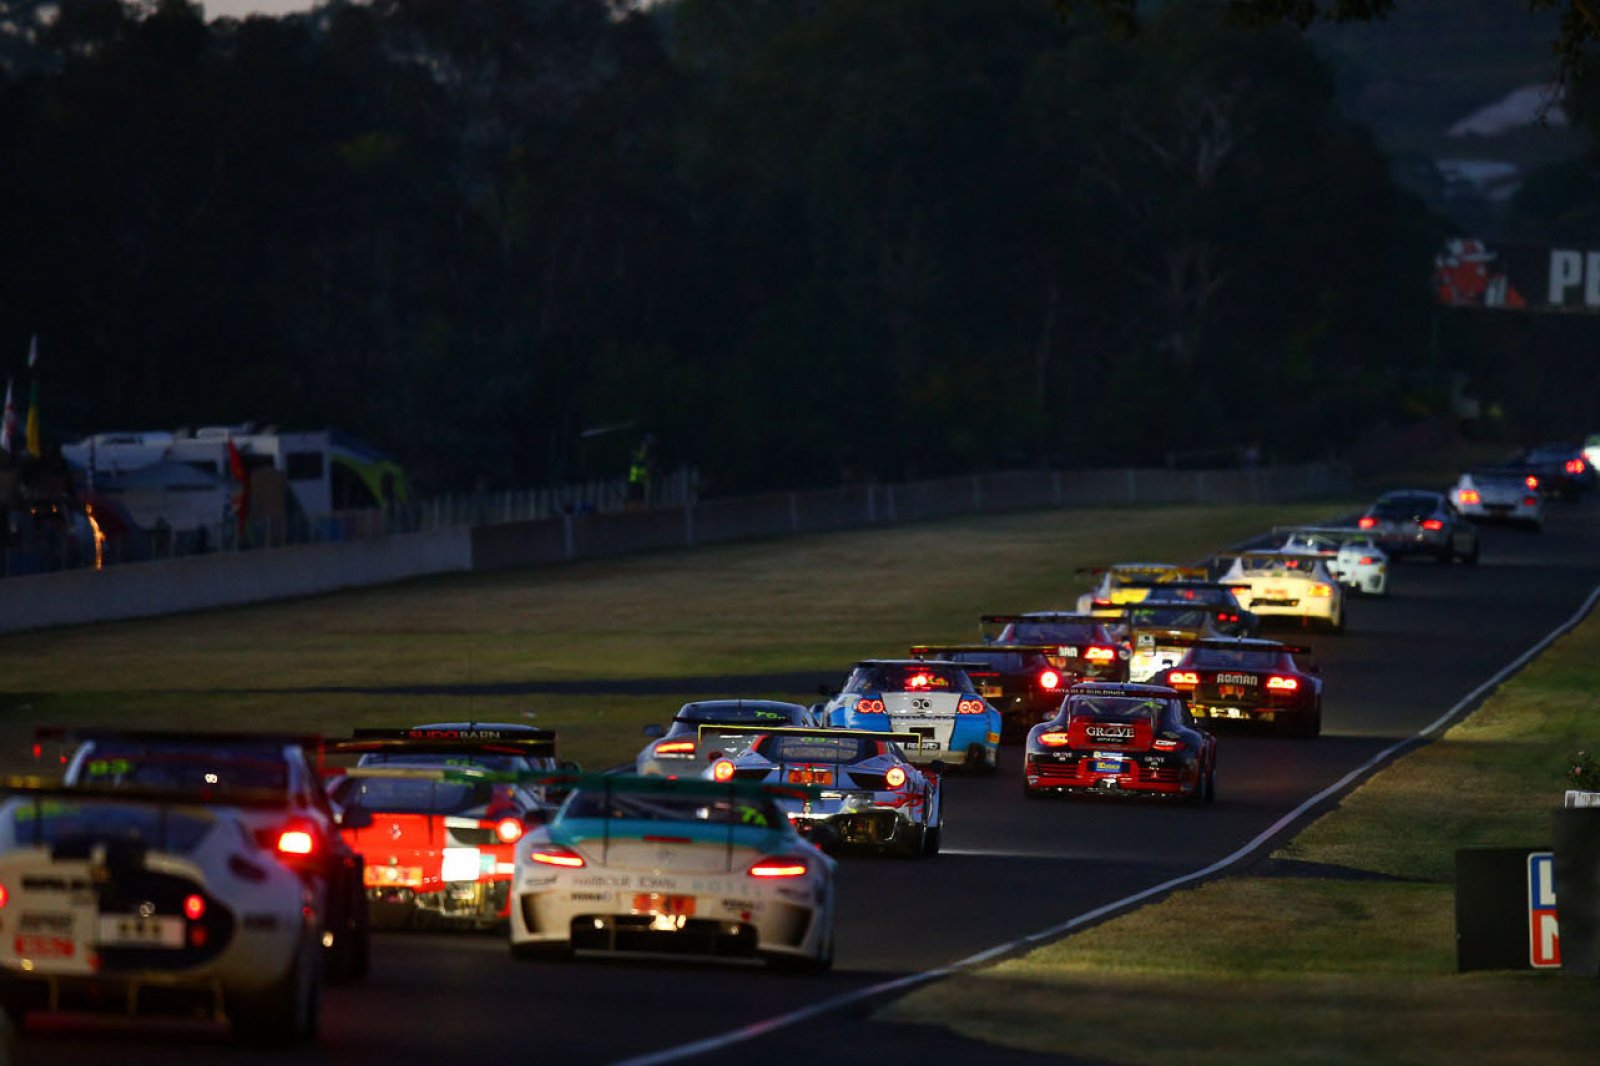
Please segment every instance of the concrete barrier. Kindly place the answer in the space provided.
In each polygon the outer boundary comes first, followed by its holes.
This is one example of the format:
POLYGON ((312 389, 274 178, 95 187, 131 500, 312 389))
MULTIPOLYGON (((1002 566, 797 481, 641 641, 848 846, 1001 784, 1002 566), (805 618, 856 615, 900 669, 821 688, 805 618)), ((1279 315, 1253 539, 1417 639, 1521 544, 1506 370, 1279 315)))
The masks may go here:
POLYGON ((117 566, 10 578, 0 582, 0 632, 125 619, 283 599, 443 572, 534 567, 581 559, 614 557, 643 551, 1033 508, 1143 504, 1280 502, 1329 496, 1347 488, 1347 476, 1339 467, 1317 466, 1219 470, 1138 469, 1016 472, 703 501, 673 508, 584 514, 441 529, 356 541, 193 556, 117 566))

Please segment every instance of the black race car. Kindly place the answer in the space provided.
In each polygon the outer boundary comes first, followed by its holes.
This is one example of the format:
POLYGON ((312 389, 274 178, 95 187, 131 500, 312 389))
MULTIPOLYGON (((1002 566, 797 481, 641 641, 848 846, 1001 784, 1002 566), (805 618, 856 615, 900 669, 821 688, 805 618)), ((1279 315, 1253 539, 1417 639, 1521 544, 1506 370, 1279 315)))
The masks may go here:
POLYGON ((1027 799, 1053 792, 1169 796, 1197 804, 1215 799, 1216 741, 1210 733, 1197 726, 1178 690, 1153 684, 1079 684, 1069 690, 1056 717, 1031 729, 1026 742, 1023 788, 1027 799))
POLYGON ((966 663, 966 673, 977 687, 980 695, 1002 714, 1002 733, 1008 739, 1018 739, 1031 725, 1054 714, 1072 677, 1065 669, 1053 664, 1062 659, 1058 645, 989 644, 914 645, 909 650, 913 657, 966 663))
POLYGON ((1228 636, 1255 636, 1260 630, 1260 620, 1254 613, 1242 607, 1235 593, 1236 586, 1215 582, 1191 581, 1176 581, 1154 585, 1140 605, 1171 605, 1186 604, 1206 607, 1212 609, 1212 626, 1216 632, 1228 636))
POLYGON ((1311 648, 1268 640, 1250 639, 1215 639, 1197 642, 1174 666, 1151 677, 1152 683, 1168 686, 1187 695, 1190 711, 1197 720, 1266 724, 1287 735, 1309 739, 1320 734, 1322 721, 1322 682, 1315 666, 1301 667, 1294 656, 1311 654, 1311 648))
POLYGON ((1546 495, 1553 495, 1565 500, 1577 499, 1582 493, 1596 487, 1598 474, 1590 464, 1581 445, 1567 443, 1548 443, 1527 449, 1507 465, 1536 478, 1538 490, 1546 495))
POLYGON ((1060 690, 1083 681, 1127 681, 1130 652, 1125 642, 1110 627, 1121 615, 1120 607, 1108 616, 1067 612, 1033 612, 1021 614, 993 614, 981 616, 980 622, 986 646, 1043 647, 1048 666, 1061 674, 1060 690), (999 627, 998 633, 991 636, 990 627, 999 627))

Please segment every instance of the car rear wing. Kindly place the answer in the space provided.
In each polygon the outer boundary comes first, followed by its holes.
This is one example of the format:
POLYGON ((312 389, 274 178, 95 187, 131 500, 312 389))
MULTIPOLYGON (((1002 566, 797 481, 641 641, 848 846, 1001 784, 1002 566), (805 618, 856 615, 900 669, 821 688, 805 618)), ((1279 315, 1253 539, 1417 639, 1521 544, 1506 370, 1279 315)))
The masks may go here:
POLYGON ((1280 652, 1297 655, 1309 655, 1314 654, 1312 647, 1281 642, 1252 639, 1247 642, 1241 642, 1236 640, 1213 638, 1191 640, 1192 646, 1222 650, 1280 652))
POLYGON ((150 729, 111 727, 81 727, 37 726, 34 733, 35 742, 79 743, 92 740, 119 740, 164 743, 296 745, 315 750, 322 745, 324 738, 319 734, 257 731, 150 729))
MULTIPOLYGON (((986 643, 952 644, 921 644, 911 646, 910 653, 917 658, 935 658, 942 663, 951 661, 941 657, 945 655, 976 654, 1000 654, 1023 653, 1058 654, 1061 644, 1001 644, 990 642, 986 643)), ((989 664, 976 663, 971 664, 981 669, 988 668, 989 664)))
POLYGON ((1061 622, 1081 622, 1098 621, 1098 616, 1086 613, 1061 611, 1062 612, 1038 612, 1026 614, 986 614, 980 616, 980 624, 1044 623, 1061 622))
POLYGON ((828 739, 845 738, 866 739, 916 745, 921 743, 922 735, 912 732, 896 732, 824 727, 813 728, 795 727, 771 728, 718 725, 708 723, 701 726, 698 732, 700 742, 712 736, 766 736, 770 735, 812 737, 828 739))
POLYGON ((427 754, 452 755, 488 754, 530 757, 554 757, 556 753, 556 732, 549 730, 507 730, 490 728, 442 729, 432 727, 401 729, 362 728, 354 730, 350 738, 331 739, 324 742, 324 749, 331 754, 427 754))
POLYGON ((65 785, 33 775, 7 777, 0 781, 0 796, 28 797, 38 801, 49 800, 139 805, 165 807, 255 809, 283 810, 288 790, 267 788, 178 789, 143 787, 136 785, 65 785))
POLYGON ((507 775, 533 783, 555 785, 567 790, 613 793, 679 795, 713 798, 763 798, 814 800, 820 798, 823 788, 819 786, 781 784, 735 780, 716 782, 697 777, 674 777, 617 773, 574 773, 552 772, 547 774, 507 775))

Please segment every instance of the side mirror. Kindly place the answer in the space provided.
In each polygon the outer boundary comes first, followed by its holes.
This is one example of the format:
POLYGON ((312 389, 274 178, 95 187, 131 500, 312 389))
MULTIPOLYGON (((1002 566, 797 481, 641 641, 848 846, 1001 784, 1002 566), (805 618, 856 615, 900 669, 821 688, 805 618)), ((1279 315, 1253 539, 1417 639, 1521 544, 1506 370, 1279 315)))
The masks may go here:
POLYGON ((665 735, 665 728, 655 722, 644 726, 642 731, 644 736, 651 739, 657 739, 665 735))
POLYGON ((374 819, 371 811, 360 804, 352 804, 335 813, 335 821, 341 829, 354 830, 369 828, 373 823, 374 819))

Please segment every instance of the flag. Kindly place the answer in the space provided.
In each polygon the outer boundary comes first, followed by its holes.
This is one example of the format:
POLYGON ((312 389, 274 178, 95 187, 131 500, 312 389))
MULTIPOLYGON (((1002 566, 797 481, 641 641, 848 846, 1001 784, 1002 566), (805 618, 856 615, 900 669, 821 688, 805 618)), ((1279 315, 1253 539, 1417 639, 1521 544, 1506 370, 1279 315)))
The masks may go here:
POLYGON ((242 456, 230 436, 226 440, 226 450, 230 476, 239 483, 239 489, 234 495, 234 505, 237 536, 242 540, 246 530, 249 508, 249 476, 242 456))
POLYGON ((11 452, 13 448, 13 442, 18 430, 17 416, 13 400, 13 381, 8 377, 4 406, 3 420, 0 420, 0 450, 11 452))
POLYGON ((42 457, 42 451, 40 435, 38 390, 37 381, 31 383, 29 405, 26 417, 25 432, 27 451, 34 457, 42 457))

